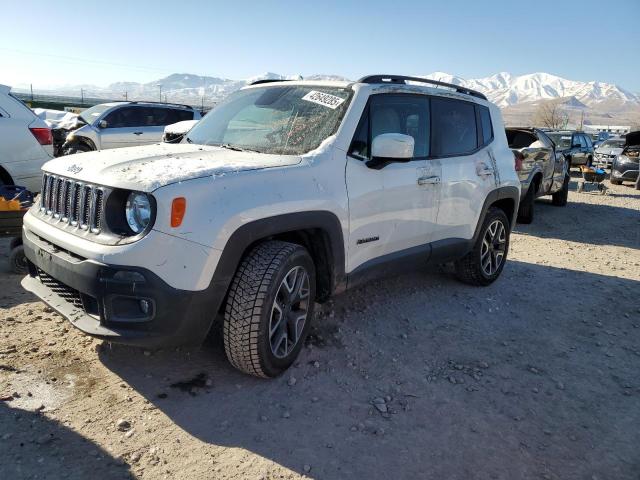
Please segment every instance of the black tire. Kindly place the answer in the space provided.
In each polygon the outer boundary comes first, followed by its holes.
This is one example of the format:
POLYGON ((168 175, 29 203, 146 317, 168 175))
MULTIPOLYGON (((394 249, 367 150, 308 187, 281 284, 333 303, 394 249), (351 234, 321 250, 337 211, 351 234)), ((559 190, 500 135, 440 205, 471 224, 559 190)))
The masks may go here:
POLYGON ((26 275, 27 271, 27 263, 26 258, 24 253, 24 249, 23 245, 19 245, 11 250, 9 256, 9 261, 11 270, 15 273, 22 275, 26 275))
POLYGON ((612 178, 612 174, 611 174, 609 179, 611 184, 614 185, 621 185, 622 183, 622 181, 617 179, 612 178))
MULTIPOLYGON (((242 261, 232 281, 227 299, 224 317, 223 334, 226 355, 232 365, 245 373, 260 377, 274 377, 285 371, 296 359, 304 343, 312 319, 316 288, 315 281, 315 267, 312 259, 306 249, 298 245, 281 241, 267 241, 255 247, 242 261), (281 299, 282 290, 293 271, 306 273, 308 277, 308 289, 305 298, 286 307, 287 298, 281 299), (306 315, 302 328, 298 331, 291 323, 294 316, 300 316, 304 307, 306 315), (282 342, 276 342, 275 351, 273 344, 276 330, 282 330, 278 336, 284 340, 284 350, 280 349, 282 342), (280 312, 280 321, 275 325, 283 325, 283 329, 271 328, 278 309, 280 312), (290 334, 296 335, 297 339, 288 350, 290 334), (275 305, 283 305, 283 310, 275 305), (285 322, 281 321, 285 318, 289 319, 285 322)), ((295 296, 296 291, 287 293, 285 289, 284 296, 295 296)), ((298 277, 295 276, 293 290, 297 288, 298 277)))
POLYGON ((532 223, 534 216, 534 209, 535 193, 537 185, 536 183, 532 183, 529 188, 525 196, 520 204, 518 211, 517 222, 524 224, 528 224, 532 223))
POLYGON ((587 167, 592 167, 593 163, 593 159, 590 155, 587 159, 586 164, 587 167))
POLYGON ((506 262, 508 252, 510 233, 510 226, 509 221, 504 211, 495 207, 491 207, 488 211, 483 223, 477 240, 471 252, 461 259, 455 262, 455 269, 458 279, 465 283, 477 286, 486 286, 494 282, 498 277, 502 271, 506 262), (496 221, 499 222, 504 230, 504 243, 502 249, 490 249, 488 254, 492 257, 490 261, 494 261, 494 253, 502 252, 499 265, 497 264, 495 270, 488 272, 483 267, 483 246, 485 243, 485 238, 496 221))
POLYGON ((566 175, 561 190, 558 191, 552 194, 552 204, 555 206, 566 206, 568 201, 568 195, 570 179, 569 175, 566 175))
POLYGON ((77 144, 73 144, 66 148, 64 150, 63 154, 66 155, 70 155, 78 153, 82 153, 92 151, 92 149, 88 146, 85 144, 79 143, 77 144))
POLYGON ((14 237, 10 239, 9 249, 11 250, 23 244, 22 237, 14 237))

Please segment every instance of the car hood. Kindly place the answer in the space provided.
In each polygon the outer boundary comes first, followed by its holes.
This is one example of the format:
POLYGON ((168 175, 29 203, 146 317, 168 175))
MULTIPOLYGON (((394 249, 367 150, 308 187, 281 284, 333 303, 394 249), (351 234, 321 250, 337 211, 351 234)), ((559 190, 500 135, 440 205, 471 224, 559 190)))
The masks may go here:
POLYGON ((625 137, 625 148, 628 147, 640 146, 640 131, 629 132, 625 137))
POLYGON ((187 120, 183 121, 168 125, 164 128, 164 133, 178 134, 182 134, 186 133, 192 129, 200 120, 187 120))
POLYGON ((151 192, 165 185, 208 176, 220 176, 241 171, 297 165, 302 157, 286 155, 275 155, 234 151, 219 147, 190 144, 155 144, 149 146, 114 149, 82 153, 57 158, 46 163, 42 168, 46 172, 75 179, 79 181, 113 187, 147 192, 151 192))
POLYGON ((600 147, 595 150, 595 153, 599 154, 612 155, 618 155, 622 152, 623 148, 621 147, 600 147))

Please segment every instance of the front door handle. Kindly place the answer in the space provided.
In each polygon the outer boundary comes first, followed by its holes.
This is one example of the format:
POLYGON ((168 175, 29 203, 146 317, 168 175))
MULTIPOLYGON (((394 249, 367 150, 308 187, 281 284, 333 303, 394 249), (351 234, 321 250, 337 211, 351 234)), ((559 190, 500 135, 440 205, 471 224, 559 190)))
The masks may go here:
POLYGON ((138 135, 138 136, 143 134, 143 132, 141 131, 137 131, 139 132, 133 132, 134 135, 138 135))
POLYGON ((439 176, 435 175, 433 176, 427 176, 419 177, 417 181, 418 185, 437 184, 439 184, 441 180, 439 176))

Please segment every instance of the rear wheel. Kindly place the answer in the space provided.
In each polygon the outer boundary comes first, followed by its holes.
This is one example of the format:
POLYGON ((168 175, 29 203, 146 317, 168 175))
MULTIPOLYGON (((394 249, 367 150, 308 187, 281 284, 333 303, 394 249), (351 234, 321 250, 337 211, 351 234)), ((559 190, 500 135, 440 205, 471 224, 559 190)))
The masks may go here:
POLYGON ((535 193, 537 185, 536 183, 532 183, 529 188, 526 194, 519 207, 517 219, 518 223, 527 224, 532 223, 534 216, 534 209, 535 193))
POLYGON ((569 175, 567 174, 564 179, 562 189, 552 194, 552 204, 555 206, 566 206, 568 198, 569 185, 570 179, 569 175))
POLYGON ((232 281, 225 310, 223 333, 226 355, 233 366, 246 373, 261 377, 275 377, 287 369, 297 358, 309 329, 312 316, 315 297, 315 269, 313 261, 306 249, 298 245, 281 241, 268 241, 255 247, 243 260, 232 281))
POLYGON ((508 252, 510 232, 509 220, 503 210, 491 206, 487 213, 477 240, 472 251, 461 259, 455 262, 455 268, 457 276, 460 280, 466 283, 479 286, 485 286, 490 284, 498 278, 505 264, 508 252))

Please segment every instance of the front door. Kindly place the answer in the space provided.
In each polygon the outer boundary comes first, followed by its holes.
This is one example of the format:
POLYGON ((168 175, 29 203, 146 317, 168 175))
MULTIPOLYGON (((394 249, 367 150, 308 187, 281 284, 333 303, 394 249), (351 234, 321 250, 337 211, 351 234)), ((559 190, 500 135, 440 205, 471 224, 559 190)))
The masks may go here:
POLYGON ((356 132, 347 158, 346 169, 346 179, 349 202, 350 228, 347 269, 350 272, 372 260, 388 255, 403 255, 427 245, 437 215, 440 177, 439 165, 427 162, 429 147, 429 102, 427 96, 399 94, 378 94, 371 97, 356 132), (412 136, 415 142, 414 155, 412 161, 391 163, 381 169, 374 169, 367 166, 373 137, 386 133, 399 133, 412 136))
POLYGON ((108 114, 104 119, 107 123, 106 128, 100 128, 100 149, 108 149, 140 145, 146 143, 146 127, 147 119, 145 114, 147 110, 146 108, 137 106, 126 106, 115 110, 108 114))

